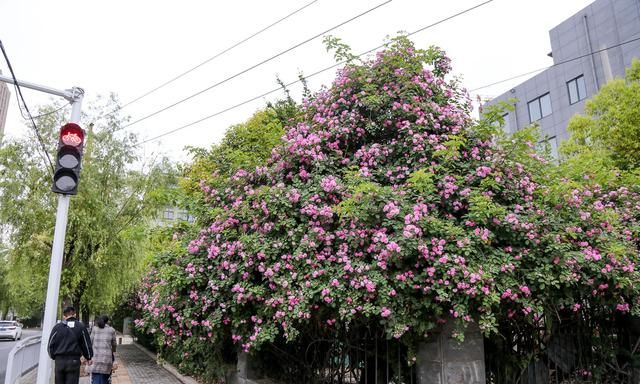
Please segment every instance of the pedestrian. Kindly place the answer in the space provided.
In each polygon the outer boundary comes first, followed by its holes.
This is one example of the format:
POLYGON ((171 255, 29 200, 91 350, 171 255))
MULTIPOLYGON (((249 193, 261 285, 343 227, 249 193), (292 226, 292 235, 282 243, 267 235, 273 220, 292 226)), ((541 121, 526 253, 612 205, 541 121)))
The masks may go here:
POLYGON ((98 318, 95 323, 90 336, 94 350, 93 363, 90 369, 92 375, 91 384, 107 384, 112 371, 114 359, 114 354, 116 350, 116 333, 114 329, 108 325, 109 319, 106 315, 98 318))
POLYGON ((63 311, 63 321, 55 325, 51 332, 48 345, 48 354, 55 362, 55 384, 78 384, 79 382, 81 360, 81 355, 88 361, 88 365, 92 365, 93 350, 89 334, 84 324, 75 318, 75 309, 72 307, 66 307, 63 311))

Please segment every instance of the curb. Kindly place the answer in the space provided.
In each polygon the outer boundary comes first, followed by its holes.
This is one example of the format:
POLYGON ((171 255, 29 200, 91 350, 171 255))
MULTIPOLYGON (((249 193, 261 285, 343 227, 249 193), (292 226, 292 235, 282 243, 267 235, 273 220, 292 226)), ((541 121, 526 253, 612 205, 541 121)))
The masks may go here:
POLYGON ((134 341, 132 344, 153 359, 159 365, 170 373, 183 384, 201 384, 193 378, 182 374, 172 365, 166 362, 160 362, 157 357, 157 355, 148 350, 141 345, 134 341))

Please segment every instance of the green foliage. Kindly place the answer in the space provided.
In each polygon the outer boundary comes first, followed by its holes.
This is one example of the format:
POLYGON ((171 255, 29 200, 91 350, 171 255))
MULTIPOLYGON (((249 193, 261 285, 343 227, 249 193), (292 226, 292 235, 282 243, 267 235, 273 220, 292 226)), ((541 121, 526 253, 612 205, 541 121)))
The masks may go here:
POLYGON ((481 115, 478 121, 475 129, 478 135, 485 139, 490 139, 496 137, 505 137, 503 128, 505 123, 504 118, 505 113, 515 111, 514 103, 518 100, 513 98, 512 98, 505 101, 501 101, 493 105, 488 106, 481 111, 481 115))
POLYGON ((359 57, 352 53, 351 49, 348 44, 344 43, 340 38, 333 36, 326 36, 322 39, 327 51, 334 51, 334 59, 338 62, 346 61, 347 62, 351 62, 355 61, 359 57))
POLYGON ((408 181, 409 187, 419 194, 423 196, 430 195, 436 192, 436 187, 434 184, 434 174, 425 169, 419 169, 410 174, 408 181))
POLYGON ((569 123, 568 129, 571 134, 571 138, 561 146, 562 153, 569 158, 574 158, 572 164, 578 166, 581 162, 586 165, 578 168, 588 169, 591 167, 604 168, 612 165, 622 170, 630 170, 640 167, 640 60, 634 59, 631 67, 627 70, 626 79, 616 79, 604 85, 596 95, 586 103, 584 115, 574 116, 569 123))
MULTIPOLYGON (((285 124, 294 124, 300 115, 300 108, 290 97, 287 89, 283 86, 286 95, 285 99, 269 103, 265 109, 257 112, 245 122, 229 127, 221 142, 207 149, 197 148, 189 148, 194 160, 183 169, 183 174, 174 196, 180 205, 187 205, 200 222, 206 223, 210 217, 223 217, 227 211, 221 207, 211 204, 210 187, 222 189, 233 188, 232 177, 240 171, 253 171, 257 167, 265 165, 274 148, 282 144, 285 124)), ((158 228, 150 233, 146 251, 152 273, 160 276, 166 283, 155 287, 152 294, 161 297, 172 295, 173 290, 186 284, 202 284, 207 283, 198 276, 192 279, 185 279, 182 266, 176 262, 186 256, 182 241, 198 235, 199 229, 198 225, 182 224, 168 228, 158 228)), ((205 378, 209 382, 215 382, 216 378, 225 376, 225 364, 229 362, 229 357, 223 355, 223 346, 230 351, 230 347, 225 345, 212 345, 195 338, 186 344, 165 345, 167 340, 159 333, 143 334, 154 337, 157 348, 163 358, 171 362, 184 372, 205 378)), ((265 186, 255 191, 255 198, 261 198, 272 193, 271 189, 265 186)), ((250 234, 246 234, 242 241, 251 242, 252 238, 250 234)), ((142 282, 142 290, 148 289, 149 285, 146 280, 142 282)))
MULTIPOLYGON (((160 191, 166 186, 176 182, 172 166, 163 160, 150 164, 141 163, 136 150, 136 136, 116 132, 123 121, 115 115, 103 120, 93 118, 115 108, 114 98, 96 101, 82 118, 83 124, 88 130, 83 159, 79 193, 71 199, 64 252, 60 295, 68 303, 72 303, 85 312, 105 311, 113 307, 121 292, 130 288, 139 278, 142 271, 147 230, 157 209, 167 202, 167 194, 160 191)), ((29 136, 9 141, 0 150, 0 221, 7 230, 8 264, 7 278, 12 303, 20 312, 29 313, 40 308, 44 301, 52 243, 57 196, 51 192, 51 173, 35 138, 29 136)), ((50 157, 54 159, 57 143, 57 131, 66 118, 57 112, 39 119, 39 127, 50 157)), ((53 106, 44 108, 39 113, 52 112, 53 106)))
MULTIPOLYGON (((521 369, 538 353, 560 312, 575 317, 600 319, 621 314, 640 315, 638 296, 640 273, 636 270, 640 191, 636 188, 607 189, 567 178, 561 167, 536 151, 540 136, 534 126, 508 137, 500 132, 502 104, 475 123, 470 117, 470 103, 456 81, 449 81, 450 62, 439 48, 417 49, 402 35, 372 59, 356 62, 341 41, 331 38, 327 45, 348 61, 331 86, 304 100, 300 115, 288 127, 281 145, 276 145, 268 160, 250 172, 238 168, 261 163, 257 158, 234 152, 254 140, 229 140, 203 153, 202 172, 193 174, 203 218, 199 231, 176 236, 170 252, 159 255, 140 295, 142 316, 137 325, 156 334, 159 344, 189 369, 203 370, 185 354, 194 349, 207 360, 222 342, 233 342, 236 349, 268 354, 269 347, 286 348, 339 334, 340 330, 369 329, 414 349, 434 328, 450 321, 458 331, 474 321, 487 336, 501 338, 503 329, 533 341, 531 350, 510 349, 521 369)), ((268 127, 268 119, 260 121, 259 127, 268 127)))
POLYGON ((346 218, 350 217, 355 218, 359 218, 364 221, 379 219, 381 208, 384 205, 385 197, 388 193, 388 189, 374 182, 361 180, 359 183, 349 186, 351 193, 351 197, 345 199, 336 206, 335 210, 338 215, 346 218))
POLYGON ((8 310, 10 305, 9 286, 7 276, 7 254, 8 250, 0 246, 0 319, 2 318, 1 316, 5 316, 8 310))
POLYGON ((190 148, 193 159, 192 163, 187 166, 179 183, 185 194, 184 201, 199 218, 212 213, 207 209, 199 209, 202 205, 194 202, 205 202, 206 194, 201 189, 202 182, 206 181, 210 185, 220 186, 227 183, 227 179, 240 169, 253 170, 257 166, 263 164, 270 156, 273 148, 281 142, 281 138, 284 133, 283 127, 286 122, 295 120, 299 112, 291 100, 287 99, 270 104, 266 109, 255 113, 250 119, 243 123, 231 126, 220 143, 214 145, 208 150, 200 148, 190 148))

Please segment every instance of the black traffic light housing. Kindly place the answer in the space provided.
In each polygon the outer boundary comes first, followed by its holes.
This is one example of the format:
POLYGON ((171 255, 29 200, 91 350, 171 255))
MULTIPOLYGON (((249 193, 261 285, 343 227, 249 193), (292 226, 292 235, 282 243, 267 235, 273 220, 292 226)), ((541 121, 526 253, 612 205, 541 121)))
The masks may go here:
POLYGON ((61 128, 57 152, 52 191, 56 193, 68 195, 76 195, 80 178, 81 162, 83 152, 85 132, 80 126, 74 123, 68 123, 61 128))

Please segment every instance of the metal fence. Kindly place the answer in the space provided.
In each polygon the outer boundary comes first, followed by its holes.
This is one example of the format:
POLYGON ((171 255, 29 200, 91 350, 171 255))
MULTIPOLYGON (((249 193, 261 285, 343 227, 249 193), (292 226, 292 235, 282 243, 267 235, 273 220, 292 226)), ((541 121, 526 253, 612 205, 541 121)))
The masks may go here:
POLYGON ((576 383, 593 384, 640 384, 640 319, 604 310, 576 314, 566 311, 558 313, 551 327, 524 327, 502 326, 498 335, 485 340, 485 347, 488 378, 487 382, 491 384, 572 384, 576 383))
POLYGON ((4 384, 15 384, 18 380, 20 378, 38 365, 40 350, 41 336, 32 336, 25 339, 16 344, 9 354, 7 367, 4 384))
POLYGON ((347 329, 336 326, 333 331, 323 335, 317 333, 312 337, 303 334, 297 342, 285 343, 270 343, 256 357, 259 361, 259 370, 278 382, 290 384, 304 383, 309 384, 413 384, 417 382, 415 364, 409 364, 408 349, 396 339, 388 339, 382 329, 372 329, 368 327, 354 327, 347 329))

